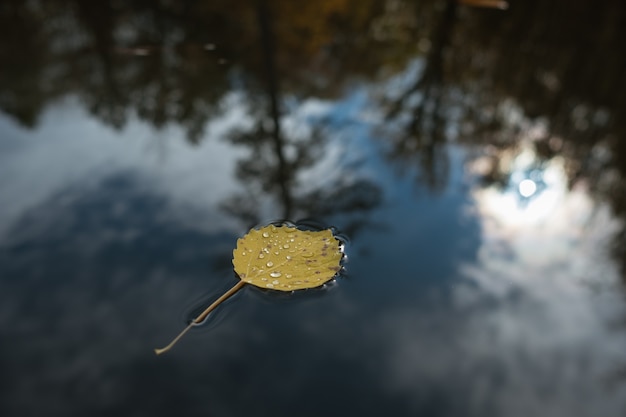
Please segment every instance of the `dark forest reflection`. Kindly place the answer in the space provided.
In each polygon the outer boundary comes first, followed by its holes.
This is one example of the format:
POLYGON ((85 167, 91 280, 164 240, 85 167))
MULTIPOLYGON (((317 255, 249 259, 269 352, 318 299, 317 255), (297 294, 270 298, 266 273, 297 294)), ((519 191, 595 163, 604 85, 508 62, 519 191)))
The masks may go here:
MULTIPOLYGON (((223 207, 249 225, 257 222, 260 196, 271 195, 284 217, 307 216, 374 208, 383 197, 378 185, 365 180, 344 184, 339 178, 332 187, 299 195, 296 177, 323 156, 327 133, 324 126, 316 126, 307 137, 288 137, 280 125, 286 115, 283 98, 338 97, 351 82, 384 80, 403 71, 416 57, 423 65, 394 95, 383 94, 379 103, 388 118, 380 127, 387 141, 389 161, 399 167, 418 168, 417 181, 436 191, 444 186, 449 169, 447 146, 451 141, 469 145, 483 145, 494 162, 530 137, 527 123, 537 127, 529 141, 541 163, 564 157, 569 186, 585 182, 596 197, 609 202, 619 217, 626 219, 625 137, 626 57, 622 52, 626 31, 626 6, 619 0, 598 3, 588 0, 547 2, 527 0, 522 8, 512 1, 507 11, 470 7, 469 3, 450 0, 414 1, 324 1, 305 6, 284 0, 168 3, 135 1, 123 3, 79 1, 24 2, 15 0, 1 2, 0 22, 6 31, 0 42, 2 66, 0 108, 25 126, 35 127, 40 113, 52 102, 72 93, 91 113, 112 126, 122 128, 131 113, 159 128, 171 124, 183 125, 191 142, 201 141, 207 122, 220 116, 223 96, 234 89, 245 93, 254 127, 230 132, 228 140, 251 151, 239 164, 238 177, 249 192, 224 202, 223 207), (582 25, 598 28, 594 31, 580 31, 582 25), (521 123, 512 109, 517 109, 526 122, 521 123)), ((505 184, 508 173, 497 163, 484 176, 485 184, 505 184)), ((616 243, 619 255, 624 253, 624 232, 616 243)))

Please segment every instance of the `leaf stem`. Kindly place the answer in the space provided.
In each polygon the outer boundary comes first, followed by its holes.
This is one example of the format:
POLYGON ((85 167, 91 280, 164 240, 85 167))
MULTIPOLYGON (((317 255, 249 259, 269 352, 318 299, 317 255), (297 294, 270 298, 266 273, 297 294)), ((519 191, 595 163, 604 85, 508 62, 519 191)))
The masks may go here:
POLYGON ((163 348, 158 349, 154 349, 155 353, 159 355, 168 351, 176 344, 189 329, 195 325, 200 323, 205 320, 209 313, 214 310, 217 306, 223 302, 235 293, 245 285, 245 281, 240 280, 237 284, 230 289, 216 300, 200 314, 196 318, 191 321, 188 326, 183 329, 168 345, 163 348))

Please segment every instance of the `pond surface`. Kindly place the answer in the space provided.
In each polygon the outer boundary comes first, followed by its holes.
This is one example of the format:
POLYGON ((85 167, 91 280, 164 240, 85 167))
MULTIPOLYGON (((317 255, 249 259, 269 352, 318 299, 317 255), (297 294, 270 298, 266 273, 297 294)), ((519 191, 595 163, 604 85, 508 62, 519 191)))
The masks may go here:
POLYGON ((626 54, 626 4, 620 0, 600 2, 580 0, 490 2, 333 0, 299 3, 275 0, 212 2, 59 2, 0 2, 0 24, 7 31, 0 41, 0 330, 0 416, 551 416, 626 416, 626 227, 626 54), (244 287, 165 354, 157 357, 152 349, 166 345, 191 319, 238 281, 230 260, 237 240, 251 228, 281 219, 313 219, 336 228, 349 238, 345 271, 326 287, 289 294, 244 287))

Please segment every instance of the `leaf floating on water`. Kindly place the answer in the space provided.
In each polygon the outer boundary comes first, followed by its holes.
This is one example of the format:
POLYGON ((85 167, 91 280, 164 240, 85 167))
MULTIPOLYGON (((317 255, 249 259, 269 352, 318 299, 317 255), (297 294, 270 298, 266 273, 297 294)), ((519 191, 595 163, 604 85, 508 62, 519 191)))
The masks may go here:
POLYGON ((248 283, 261 288, 283 291, 291 291, 318 287, 332 279, 341 268, 340 264, 343 254, 339 243, 328 229, 317 231, 305 231, 293 227, 269 225, 260 229, 253 229, 237 241, 237 246, 233 253, 233 266, 240 280, 237 284, 214 302, 188 325, 170 344, 161 349, 154 349, 157 355, 167 351, 194 325, 203 321, 213 309, 248 283))
POLYGON ((290 291, 317 287, 332 279, 340 269, 340 264, 343 254, 337 241, 330 230, 314 231, 304 231, 290 227, 271 225, 258 230, 252 230, 246 235, 238 240, 237 247, 233 252, 233 267, 241 280, 261 288, 267 288, 283 291, 290 291))

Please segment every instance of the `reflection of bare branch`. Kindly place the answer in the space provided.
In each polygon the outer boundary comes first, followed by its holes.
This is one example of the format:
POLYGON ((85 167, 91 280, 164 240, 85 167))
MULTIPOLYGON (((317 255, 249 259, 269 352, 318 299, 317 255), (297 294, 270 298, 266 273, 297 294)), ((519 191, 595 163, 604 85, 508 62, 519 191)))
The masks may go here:
POLYGON ((280 112, 278 106, 279 93, 278 76, 275 61, 275 41, 271 26, 270 15, 267 5, 266 0, 257 0, 257 19, 260 30, 260 36, 263 53, 268 96, 270 103, 270 111, 273 130, 270 136, 273 142, 275 155, 277 160, 277 168, 272 182, 276 184, 280 187, 280 197, 283 210, 282 217, 286 219, 290 218, 293 204, 288 182, 290 178, 290 173, 283 150, 285 145, 281 134, 280 117, 280 112))
POLYGON ((380 202, 380 189, 375 185, 364 180, 355 184, 339 184, 330 190, 317 190, 304 197, 300 196, 294 191, 297 172, 315 164, 323 154, 324 137, 319 128, 313 128, 308 137, 287 139, 282 133, 279 106, 278 75, 274 61, 275 41, 272 31, 270 10, 264 0, 259 0, 257 4, 258 21, 266 71, 266 104, 262 103, 252 111, 258 119, 253 129, 246 131, 233 131, 229 136, 232 142, 249 147, 250 153, 248 158, 239 161, 237 168, 237 178, 247 187, 246 195, 236 195, 221 206, 247 224, 256 224, 259 220, 259 201, 266 197, 275 197, 282 209, 281 218, 290 219, 295 214, 305 217, 324 216, 354 210, 369 210, 380 202), (291 158, 287 157, 285 149, 291 147, 291 158), (265 127, 272 125, 270 130, 265 127))
POLYGON ((416 164, 420 174, 420 181, 424 182, 433 190, 439 189, 445 185, 447 177, 448 165, 448 157, 445 149, 446 137, 445 127, 448 119, 443 104, 443 100, 447 90, 444 86, 444 54, 450 43, 455 20, 457 3, 453 0, 449 0, 433 33, 431 47, 426 57, 424 70, 418 77, 390 106, 387 113, 387 117, 390 121, 408 113, 411 119, 392 140, 392 149, 389 154, 391 159, 405 165, 411 165, 416 164), (419 100, 417 104, 412 104, 410 100, 419 95, 419 100))

